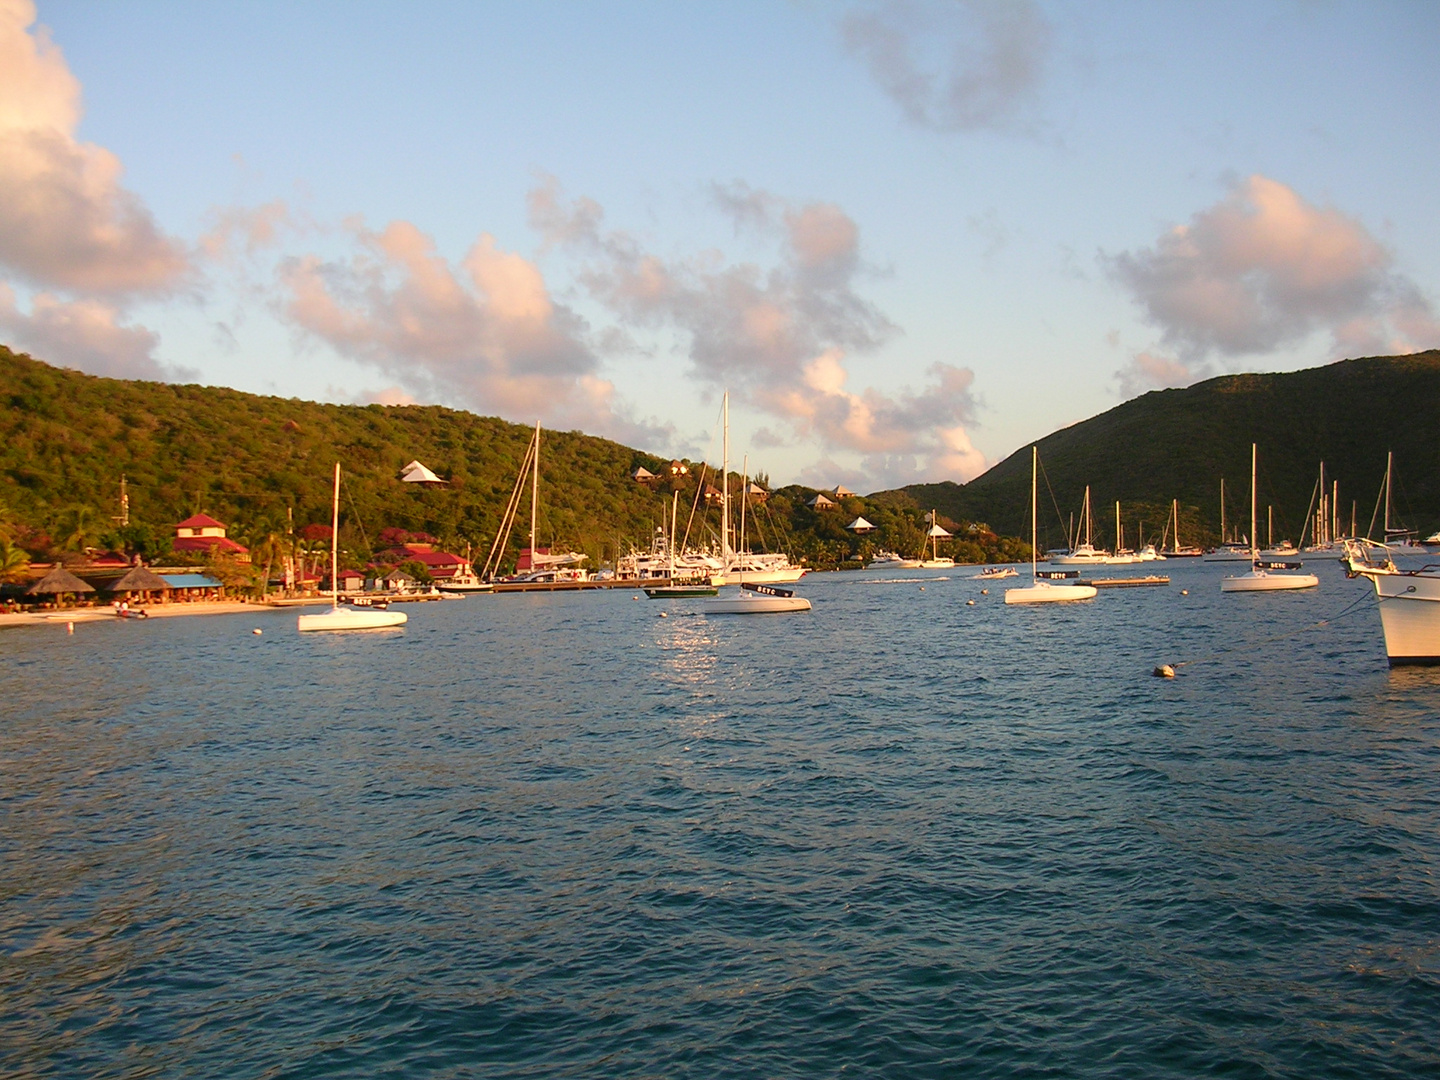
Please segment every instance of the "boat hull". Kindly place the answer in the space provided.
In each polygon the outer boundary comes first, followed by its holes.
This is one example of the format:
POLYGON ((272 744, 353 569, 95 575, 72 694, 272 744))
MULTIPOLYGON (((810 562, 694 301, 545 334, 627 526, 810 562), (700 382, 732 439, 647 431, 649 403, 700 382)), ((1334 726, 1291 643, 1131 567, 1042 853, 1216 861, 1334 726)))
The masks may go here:
POLYGON ((319 614, 298 616, 298 631, 303 632, 380 629, 402 625, 407 621, 407 614, 400 612, 373 610, 352 610, 339 608, 319 614))
POLYGON ((1400 573, 1366 574, 1375 586, 1388 661, 1391 667, 1414 665, 1440 665, 1440 577, 1400 573))
POLYGON ((1254 571, 1243 575, 1224 577, 1221 582, 1221 591, 1226 593, 1284 591, 1318 587, 1318 577, 1313 574, 1269 574, 1264 571, 1254 571))
POLYGON ((1005 604, 1030 604, 1078 601, 1093 599, 1098 591, 1094 586, 1084 585, 1051 585, 1040 581, 1029 587, 1005 590, 1005 604))
POLYGON ((792 568, 761 570, 729 570, 724 575, 724 584, 784 584, 797 582, 809 569, 805 567, 790 567, 792 568))
POLYGON ((811 604, 808 599, 801 597, 772 596, 750 593, 743 593, 738 596, 712 599, 706 603, 704 609, 707 614, 770 614, 794 612, 811 610, 811 604))

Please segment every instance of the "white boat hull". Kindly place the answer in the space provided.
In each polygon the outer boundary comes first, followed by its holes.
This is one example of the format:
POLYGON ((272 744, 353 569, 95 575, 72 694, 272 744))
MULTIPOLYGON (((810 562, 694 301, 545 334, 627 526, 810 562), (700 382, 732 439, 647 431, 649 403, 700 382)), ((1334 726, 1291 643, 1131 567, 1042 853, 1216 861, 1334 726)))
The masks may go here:
POLYGON ((723 576, 724 584, 781 584, 797 582, 809 569, 805 567, 765 570, 729 570, 723 576))
POLYGON ((1227 576, 1221 580, 1221 592, 1260 592, 1293 590, 1317 587, 1319 582, 1315 574, 1274 574, 1261 570, 1255 570, 1243 575, 1227 576))
POLYGON ((1009 589, 1005 592, 1005 604, 1029 604, 1088 600, 1094 598, 1098 591, 1095 587, 1086 585, 1054 585, 1043 582, 1038 582, 1029 587, 1009 589))
POLYGON ((1086 553, 1084 554, 1065 554, 1053 555, 1048 561, 1053 565, 1105 565, 1108 561, 1108 557, 1098 553, 1086 553))
POLYGON ((1391 666, 1420 665, 1440 665, 1440 576, 1383 572, 1364 574, 1375 586, 1388 660, 1391 666))
POLYGON ((1254 556, 1250 549, 1228 548, 1221 548, 1203 555, 1202 560, 1207 563, 1222 562, 1251 562, 1254 556))
POLYGON ((919 563, 920 568, 930 569, 953 568, 955 564, 953 559, 946 557, 923 560, 919 563))
POLYGON ((801 597, 772 596, 745 591, 734 597, 727 596, 708 600, 704 606, 704 611, 709 614, 766 614, 793 612, 811 610, 811 604, 808 599, 801 597))
POLYGON ((376 629, 403 625, 407 620, 406 613, 383 610, 367 610, 336 608, 320 614, 302 615, 298 616, 298 631, 303 632, 376 629))

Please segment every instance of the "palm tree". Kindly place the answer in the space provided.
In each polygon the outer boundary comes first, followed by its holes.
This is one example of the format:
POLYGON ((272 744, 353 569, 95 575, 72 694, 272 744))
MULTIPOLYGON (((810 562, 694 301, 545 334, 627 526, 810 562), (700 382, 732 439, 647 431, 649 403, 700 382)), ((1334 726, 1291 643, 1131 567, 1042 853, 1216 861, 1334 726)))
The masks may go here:
POLYGON ((29 552, 12 544, 8 539, 0 540, 0 582, 10 583, 24 580, 28 576, 30 560, 29 552))
POLYGON ((63 547, 70 550, 83 551, 87 544, 96 534, 100 525, 91 507, 83 504, 74 504, 63 511, 57 522, 58 540, 63 547))

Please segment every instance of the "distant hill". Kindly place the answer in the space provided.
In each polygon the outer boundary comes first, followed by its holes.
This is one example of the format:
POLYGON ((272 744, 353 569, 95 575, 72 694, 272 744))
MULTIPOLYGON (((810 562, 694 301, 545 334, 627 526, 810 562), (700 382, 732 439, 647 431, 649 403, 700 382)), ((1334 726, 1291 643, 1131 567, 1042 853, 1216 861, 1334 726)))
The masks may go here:
MULTIPOLYGON (((333 463, 341 461, 345 477, 342 517, 342 546, 359 562, 380 546, 379 532, 386 528, 429 534, 461 553, 469 542, 481 560, 493 540, 532 433, 527 426, 437 406, 332 405, 244 393, 225 388, 110 379, 59 369, 0 346, 0 540, 11 539, 41 557, 90 546, 116 547, 154 557, 169 553, 173 524, 199 511, 226 522, 231 536, 247 544, 267 535, 290 536, 309 524, 329 524, 333 463), (417 458, 450 482, 446 488, 427 489, 398 482, 401 467, 417 458), (122 475, 130 497, 130 526, 116 524, 122 475)), ((653 528, 668 516, 672 490, 679 490, 682 529, 693 504, 702 466, 694 462, 672 489, 666 459, 583 433, 545 430, 542 437, 539 543, 586 552, 596 567, 632 546, 648 547, 653 528), (630 478, 639 466, 668 478, 646 487, 630 478)), ((839 564, 876 546, 918 551, 923 538, 920 510, 846 497, 837 509, 819 513, 806 507, 814 489, 782 488, 748 514, 747 533, 753 547, 784 551, 818 566, 839 564), (862 513, 880 528, 862 539, 842 527, 862 513)), ((996 537, 968 535, 950 544, 952 555, 971 560, 1017 556, 1021 549, 996 537)), ((700 544, 718 537, 718 510, 701 501, 689 535, 700 544)), ((528 493, 509 545, 509 561, 529 538, 528 493)), ((707 481, 720 485, 713 467, 707 481)))
MULTIPOLYGON (((1387 450, 1395 454, 1395 507, 1402 522, 1426 535, 1440 527, 1440 349, 1412 355, 1353 359, 1293 373, 1227 375, 1186 388, 1153 391, 1039 440, 1040 462, 1063 515, 1078 514, 1085 486, 1090 484, 1097 522, 1097 543, 1112 543, 1115 499, 1121 500, 1130 542, 1136 521, 1144 518, 1148 534, 1158 534, 1173 498, 1181 503, 1183 542, 1215 542, 1219 535, 1221 477, 1226 481, 1227 524, 1248 523, 1250 444, 1259 443, 1261 539, 1267 505, 1273 505, 1276 535, 1298 539, 1322 459, 1340 487, 1339 505, 1347 528, 1353 503, 1362 534, 1370 520, 1385 470, 1387 450)), ((935 507, 950 517, 984 521, 1001 533, 1029 534, 1030 447, 1026 446, 971 482, 916 485, 871 496, 875 501, 898 506, 935 507)), ((1064 532, 1042 481, 1041 522, 1051 544, 1062 543, 1064 532)))

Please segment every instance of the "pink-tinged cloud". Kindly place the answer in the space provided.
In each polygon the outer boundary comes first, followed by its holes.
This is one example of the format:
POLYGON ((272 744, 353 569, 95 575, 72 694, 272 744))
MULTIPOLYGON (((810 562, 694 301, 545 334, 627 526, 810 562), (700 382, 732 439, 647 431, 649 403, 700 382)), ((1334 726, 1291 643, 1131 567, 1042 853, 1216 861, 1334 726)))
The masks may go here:
POLYGON ((1030 0, 880 0, 855 6, 840 22, 845 45, 866 63, 874 80, 914 124, 944 131, 1020 128, 1037 95, 1051 47, 1051 30, 1039 7, 1030 0))
POLYGON ((1134 356, 1127 365, 1116 373, 1122 396, 1128 399, 1155 389, 1187 386, 1209 373, 1204 368, 1196 369, 1174 358, 1148 351, 1142 351, 1134 356))
POLYGON ((120 185, 122 167, 115 155, 98 146, 78 142, 73 134, 80 115, 80 88, 43 26, 30 33, 36 11, 30 0, 0 0, 0 181, 0 263, 33 284, 110 297, 139 293, 162 293, 176 288, 188 273, 189 261, 182 244, 162 232, 140 199, 120 185))
POLYGON ((159 337, 144 326, 123 325, 121 312, 113 305, 90 299, 67 301, 45 293, 33 296, 28 313, 20 309, 11 286, 0 281, 0 329, 13 347, 53 364, 105 377, 173 381, 196 378, 196 371, 164 365, 155 358, 159 337))
POLYGON ((1330 334, 1337 355, 1365 351, 1413 351, 1440 344, 1440 330, 1429 302, 1413 283, 1394 269, 1392 255, 1356 220, 1333 208, 1313 206, 1284 184, 1256 175, 1236 184, 1225 198, 1159 238, 1153 247, 1106 259, 1110 272, 1129 290, 1150 321, 1162 331, 1162 341, 1189 365, 1208 356, 1232 356, 1268 352, 1300 341, 1317 332, 1330 334))
POLYGON ((589 199, 567 206, 550 180, 531 197, 532 222, 551 244, 567 246, 586 260, 579 276, 591 294, 627 326, 680 335, 687 341, 692 371, 703 383, 729 389, 742 404, 785 421, 793 438, 815 442, 826 452, 844 450, 863 456, 876 477, 970 478, 985 466, 964 433, 975 414, 970 371, 941 363, 929 368, 930 384, 923 391, 889 394, 873 389, 849 390, 846 356, 875 349, 899 331, 854 288, 862 269, 858 226, 839 207, 821 202, 797 206, 740 184, 715 189, 717 204, 734 218, 737 228, 755 229, 774 238, 777 256, 771 265, 727 264, 715 252, 684 261, 668 261, 648 253, 622 232, 602 232, 603 211, 589 199))
POLYGON ((371 365, 397 380, 402 391, 421 400, 448 402, 517 419, 539 417, 549 426, 574 427, 652 445, 669 440, 669 431, 632 420, 616 400, 613 385, 599 376, 596 358, 584 342, 585 325, 572 312, 552 300, 539 269, 524 257, 500 250, 491 236, 481 235, 457 268, 437 253, 432 239, 407 222, 394 222, 378 232, 355 227, 356 252, 348 260, 327 262, 314 255, 285 261, 281 270, 286 316, 296 327, 348 357, 371 365))

